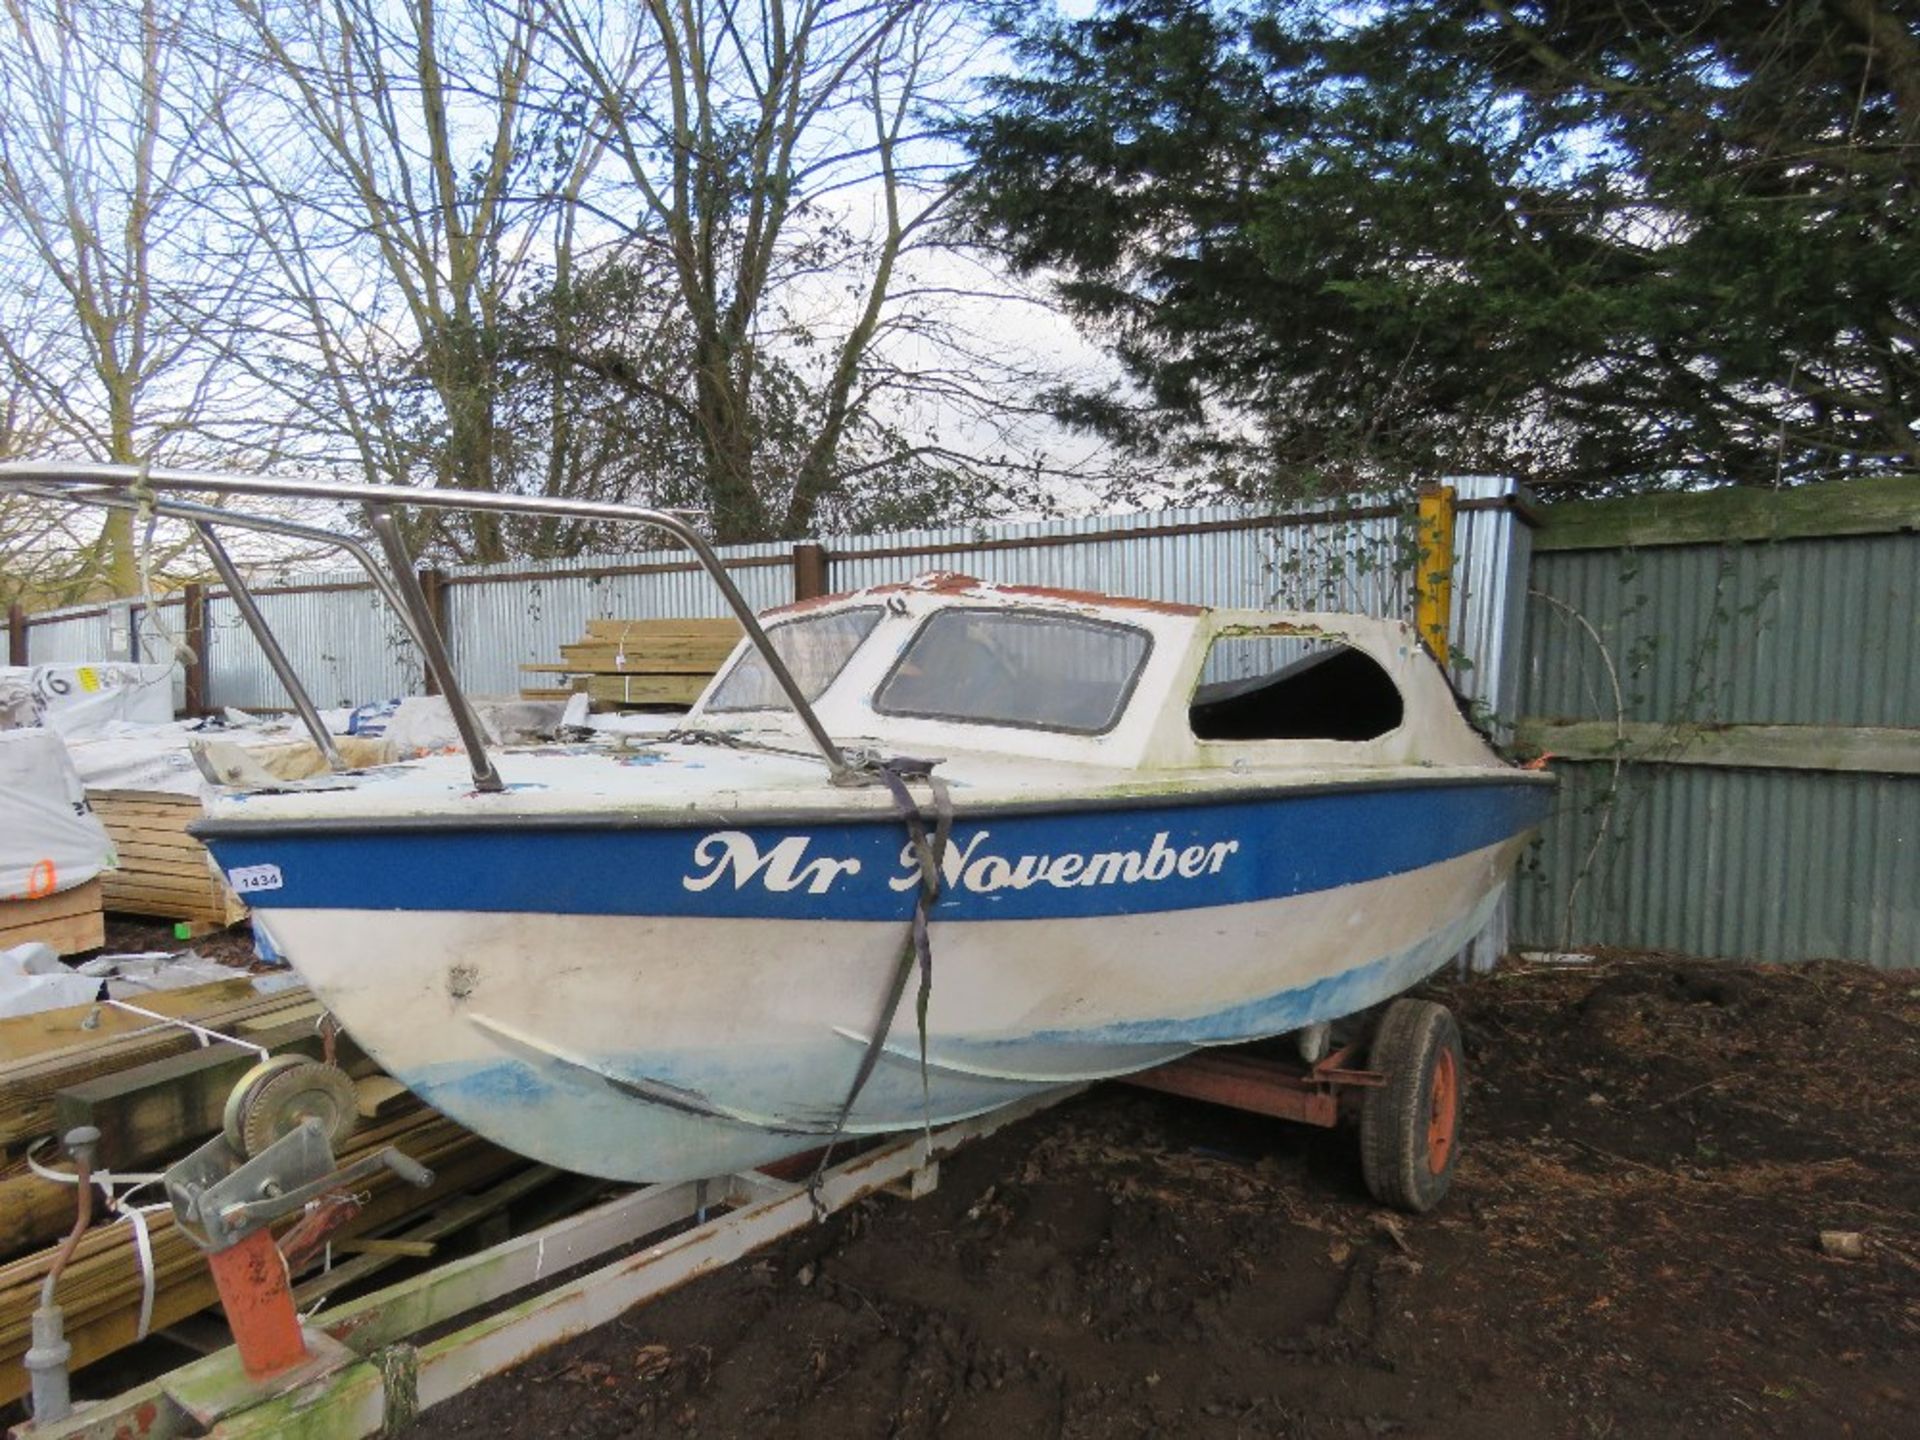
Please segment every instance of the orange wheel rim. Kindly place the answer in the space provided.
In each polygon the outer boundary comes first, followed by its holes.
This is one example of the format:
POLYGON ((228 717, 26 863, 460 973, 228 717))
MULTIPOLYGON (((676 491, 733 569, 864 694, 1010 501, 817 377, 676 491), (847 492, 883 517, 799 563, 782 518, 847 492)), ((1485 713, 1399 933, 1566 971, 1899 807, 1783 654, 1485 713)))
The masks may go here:
POLYGON ((1446 1169, 1453 1151, 1458 1113, 1458 1075, 1457 1062, 1451 1049, 1441 1048, 1436 1053, 1432 1074, 1430 1108, 1427 1129, 1427 1161, 1429 1172, 1438 1175, 1446 1169))

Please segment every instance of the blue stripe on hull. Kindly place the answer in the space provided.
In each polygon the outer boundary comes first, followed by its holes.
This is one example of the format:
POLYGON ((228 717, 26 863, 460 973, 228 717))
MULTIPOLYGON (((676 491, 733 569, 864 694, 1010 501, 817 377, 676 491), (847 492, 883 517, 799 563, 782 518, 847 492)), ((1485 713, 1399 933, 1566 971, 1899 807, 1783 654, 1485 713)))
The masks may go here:
MULTIPOLYGON (((524 825, 463 829, 451 822, 433 829, 210 837, 207 844, 225 869, 271 869, 274 888, 246 888, 245 897, 255 908, 372 909, 832 920, 903 919, 911 910, 913 877, 897 819, 733 830, 714 820, 682 828, 573 829, 524 825)), ((945 921, 1074 918, 1230 905, 1302 894, 1413 871, 1508 839, 1539 825, 1549 801, 1548 788, 1517 780, 1509 783, 1437 784, 1267 795, 1240 801, 1002 816, 954 827, 948 886, 936 914, 945 921)))

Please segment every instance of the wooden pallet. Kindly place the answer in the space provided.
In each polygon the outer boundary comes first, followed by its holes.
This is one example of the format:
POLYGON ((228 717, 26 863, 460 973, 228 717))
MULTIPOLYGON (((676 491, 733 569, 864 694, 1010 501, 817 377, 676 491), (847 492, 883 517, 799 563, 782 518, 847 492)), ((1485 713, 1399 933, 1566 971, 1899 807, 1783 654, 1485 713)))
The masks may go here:
POLYGON ((559 663, 522 665, 523 673, 561 676, 562 684, 523 688, 524 698, 559 699, 583 690, 601 705, 691 705, 737 644, 742 630, 736 621, 695 619, 633 620, 591 620, 583 640, 562 646, 559 663))
POLYGON ((32 941, 44 942, 61 955, 70 955, 104 946, 103 881, 97 878, 42 898, 0 901, 0 950, 32 941))
POLYGON ((89 790, 87 799, 115 845, 121 865, 103 877, 105 910, 152 916, 205 928, 222 928, 246 918, 247 909, 228 887, 204 847, 186 832, 186 826, 204 814, 197 797, 147 791, 89 790))

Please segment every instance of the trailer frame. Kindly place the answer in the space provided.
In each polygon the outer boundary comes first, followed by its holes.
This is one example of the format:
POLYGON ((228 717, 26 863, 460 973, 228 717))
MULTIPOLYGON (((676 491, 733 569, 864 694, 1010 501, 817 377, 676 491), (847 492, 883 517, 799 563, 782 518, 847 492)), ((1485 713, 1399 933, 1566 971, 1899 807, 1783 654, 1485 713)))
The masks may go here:
POLYGON ((936 1189, 943 1156, 1079 1093, 1087 1086, 1070 1086, 934 1130, 888 1141, 803 1180, 780 1179, 760 1171, 641 1188, 577 1215, 361 1296, 315 1317, 303 1328, 312 1361, 263 1382, 247 1378, 235 1347, 227 1347, 105 1401, 79 1405, 68 1419, 41 1427, 30 1421, 7 1432, 15 1440, 186 1440, 211 1434, 235 1440, 297 1434, 305 1440, 347 1440, 395 1432, 422 1412, 505 1370, 879 1191, 919 1198, 936 1189), (638 1243, 642 1247, 556 1284, 551 1278, 638 1243), (449 1332, 419 1339, 475 1311, 487 1312, 449 1332))

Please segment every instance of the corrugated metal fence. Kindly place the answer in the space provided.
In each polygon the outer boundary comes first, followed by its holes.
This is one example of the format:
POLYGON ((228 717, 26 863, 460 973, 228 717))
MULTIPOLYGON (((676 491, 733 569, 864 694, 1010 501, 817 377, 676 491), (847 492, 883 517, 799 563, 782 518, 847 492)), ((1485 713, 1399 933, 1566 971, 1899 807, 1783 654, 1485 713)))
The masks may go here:
MULTIPOLYGON (((1462 688, 1494 714, 1605 727, 1605 745, 1564 727, 1547 743, 1562 754, 1563 798, 1518 894, 1519 938, 1532 946, 1612 944, 1775 959, 1836 955, 1896 966, 1920 959, 1920 777, 1859 760, 1861 736, 1915 734, 1920 724, 1920 487, 1917 479, 1863 519, 1830 496, 1814 496, 1785 536, 1777 519, 1717 515, 1671 523, 1670 506, 1639 524, 1643 501, 1552 507, 1538 535, 1522 522, 1505 481, 1459 480, 1453 630, 1462 688), (1696 727, 1782 727, 1844 747, 1837 769, 1816 755, 1787 764, 1711 762, 1670 743, 1651 755, 1647 734, 1696 727), (1707 543, 1745 527, 1745 543, 1707 543)), ((1225 507, 822 539, 828 589, 853 589, 943 567, 1006 580, 1218 605, 1410 613, 1411 521, 1401 506, 1367 506, 1274 518, 1225 507)), ((441 579, 448 636, 461 679, 474 693, 511 693, 522 683, 521 664, 552 662, 591 618, 721 614, 719 596, 681 553, 649 551, 448 572, 441 579)), ((260 589, 258 601, 319 703, 354 703, 420 690, 420 663, 362 576, 339 572, 260 589)), ((148 659, 170 653, 151 622, 121 604, 35 616, 25 630, 30 663, 127 657, 136 628, 148 659)), ((277 709, 286 700, 224 593, 207 592, 205 705, 277 709)), ((763 609, 795 597, 796 548, 769 544, 723 551, 749 601, 763 609)), ((184 605, 171 597, 161 606, 168 630, 184 630, 184 605)), ((1725 510, 1732 500, 1680 497, 1725 510)))
MULTIPOLYGON (((1555 506, 1538 534, 1522 523, 1508 482, 1460 480, 1452 634, 1464 692, 1560 757, 1561 801, 1517 889, 1517 938, 1536 947, 1614 945, 1777 960, 1838 956, 1891 966, 1920 961, 1920 484, 1915 477, 1772 494, 1752 490, 1555 506)), ((1409 616, 1412 519, 1400 506, 1363 506, 1276 518, 1223 507, 820 539, 826 589, 854 589, 944 567, 986 578, 1226 606, 1343 610, 1409 616)), ((475 693, 512 693, 525 663, 552 662, 591 618, 719 615, 719 595, 680 552, 602 554, 552 564, 458 569, 441 576, 448 636, 461 680, 475 693)), ((261 589, 259 603, 320 703, 352 703, 420 690, 420 663, 362 576, 343 572, 261 589)), ((34 616, 25 630, 30 663, 128 657, 136 628, 148 659, 170 654, 152 622, 118 605, 34 616)), ((267 709, 286 702, 230 601, 216 589, 207 595, 205 704, 267 709)), ((763 609, 795 598, 797 548, 768 544, 722 551, 750 602, 763 609)), ((169 630, 184 629, 184 606, 171 598, 161 606, 169 630)))
MULTIPOLYGON (((1366 505, 1288 516, 1263 515, 1237 507, 1209 507, 1091 518, 820 538, 830 591, 907 579, 929 569, 961 570, 988 580, 1057 586, 1221 606, 1342 610, 1402 617, 1410 615, 1411 520, 1404 506, 1366 505)), ((462 685, 475 694, 512 694, 523 684, 522 664, 551 663, 593 618, 723 615, 722 597, 681 551, 648 551, 587 556, 552 563, 453 568, 440 575, 448 641, 462 685)), ((254 591, 261 610, 319 705, 346 704, 420 691, 420 660, 359 572, 315 574, 254 591)), ((1469 694, 1504 714, 1518 670, 1513 575, 1526 573, 1527 533, 1510 504, 1511 482, 1473 477, 1457 482, 1455 648, 1470 661, 1460 677, 1469 694)), ((288 701, 225 594, 213 589, 207 598, 207 706, 282 709, 288 701)), ((93 606, 30 617, 28 662, 129 656, 127 607, 93 606)), ((795 599, 795 546, 778 543, 723 547, 720 552, 750 603, 760 610, 795 599)), ((142 625, 147 657, 161 658, 171 651, 142 625)))
POLYGON ((1838 956, 1890 967, 1920 964, 1920 541, 1920 476, 1900 484, 1821 487, 1761 503, 1737 492, 1556 507, 1537 541, 1524 637, 1523 730, 1561 759, 1562 796, 1529 875, 1518 887, 1517 938, 1532 946, 1611 945, 1780 961, 1838 956))

